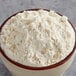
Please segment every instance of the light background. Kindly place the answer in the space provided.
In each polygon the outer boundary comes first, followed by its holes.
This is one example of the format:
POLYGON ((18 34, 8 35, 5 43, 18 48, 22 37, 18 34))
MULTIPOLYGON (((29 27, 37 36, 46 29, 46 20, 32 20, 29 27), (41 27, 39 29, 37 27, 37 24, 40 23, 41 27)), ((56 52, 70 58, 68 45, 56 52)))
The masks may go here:
MULTIPOLYGON (((0 26, 4 20, 14 13, 21 10, 25 10, 29 8, 42 8, 51 9, 61 13, 62 14, 67 16, 71 21, 74 25, 75 27, 76 25, 76 0, 0 0, 0 26)), ((66 72, 64 76, 76 76, 76 56, 75 59, 71 66, 66 72)), ((0 59, 0 76, 11 76, 11 74, 6 68, 0 59)))

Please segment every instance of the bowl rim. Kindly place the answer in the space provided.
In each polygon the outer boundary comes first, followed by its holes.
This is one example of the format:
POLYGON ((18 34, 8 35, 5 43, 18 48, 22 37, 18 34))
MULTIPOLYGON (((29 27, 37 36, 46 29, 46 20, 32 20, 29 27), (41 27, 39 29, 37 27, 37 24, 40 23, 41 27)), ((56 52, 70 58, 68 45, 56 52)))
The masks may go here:
MULTIPOLYGON (((46 70, 55 68, 62 65, 63 64, 69 60, 74 53, 76 48, 76 32, 75 31, 76 31, 74 26, 73 25, 68 18, 68 22, 70 23, 75 33, 75 42, 73 50, 72 50, 68 56, 67 56, 62 60, 54 64, 48 66, 36 67, 25 65, 17 62, 8 57, 5 53, 1 47, 0 45, 0 51, 1 53, 4 57, 5 58, 11 63, 14 65, 16 65, 18 67, 29 70, 33 70, 37 71, 38 69, 38 71, 42 70, 46 70)), ((2 28, 9 19, 19 13, 21 13, 25 11, 36 11, 40 10, 40 8, 36 9, 28 9, 21 11, 15 13, 9 17, 5 20, 4 21, 0 27, 0 34, 2 29, 2 28)), ((49 11, 51 10, 45 9, 41 9, 43 10, 49 11)), ((61 16, 64 16, 60 14, 61 13, 55 12, 57 13, 61 16)))

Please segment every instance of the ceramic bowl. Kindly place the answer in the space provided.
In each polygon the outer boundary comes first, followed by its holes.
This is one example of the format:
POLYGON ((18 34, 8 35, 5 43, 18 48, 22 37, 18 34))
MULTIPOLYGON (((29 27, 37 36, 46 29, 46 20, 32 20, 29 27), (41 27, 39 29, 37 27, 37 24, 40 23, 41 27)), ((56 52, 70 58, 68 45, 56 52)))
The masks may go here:
MULTIPOLYGON (((72 62, 74 58, 75 54, 76 45, 76 41, 75 39, 75 44, 73 49, 70 53, 69 55, 59 62, 55 64, 43 67, 37 67, 27 66, 14 61, 8 57, 2 49, 0 45, 0 56, 5 65, 12 74, 14 76, 62 76, 64 72, 68 69, 72 62)), ((0 27, 0 31, 1 33, 2 28, 9 19, 17 14, 21 12, 23 12, 24 11, 20 11, 20 12, 18 12, 14 14, 5 20, 1 26, 0 27)), ((75 32, 76 32, 74 27, 70 21, 68 20, 75 32)), ((33 10, 37 11, 40 9, 28 9, 30 12, 30 10, 35 11, 33 10)), ((45 10, 49 11, 50 10, 44 9, 45 10)), ((62 16, 62 15, 58 13, 58 14, 62 16)))

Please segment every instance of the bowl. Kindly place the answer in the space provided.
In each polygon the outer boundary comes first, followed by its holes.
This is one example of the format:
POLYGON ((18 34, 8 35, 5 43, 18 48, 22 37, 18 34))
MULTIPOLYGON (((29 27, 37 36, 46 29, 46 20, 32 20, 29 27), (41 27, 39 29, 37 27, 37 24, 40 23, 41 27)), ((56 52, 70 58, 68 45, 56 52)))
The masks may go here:
MULTIPOLYGON (((76 46, 76 41, 75 39, 75 44, 73 49, 70 53, 69 55, 59 62, 55 64, 49 65, 50 66, 37 67, 27 66, 19 63, 15 61, 14 61, 8 57, 2 49, 0 45, 0 56, 3 62, 8 69, 12 74, 12 76, 62 76, 64 73, 70 66, 74 59, 76 46)), ((6 19, 0 27, 0 31, 1 33, 2 28, 9 19, 19 13, 23 12, 24 11, 20 11, 16 13, 6 19)), ((75 28, 71 22, 69 21, 71 20, 68 20, 72 27, 75 32, 76 32, 75 29, 75 28)), ((26 11, 30 10, 29 11, 31 10, 33 11, 37 11, 40 9, 27 9, 26 11)), ((42 9, 44 10, 51 11, 47 9, 46 9, 42 9)), ((62 16, 59 12, 58 14, 62 16)))

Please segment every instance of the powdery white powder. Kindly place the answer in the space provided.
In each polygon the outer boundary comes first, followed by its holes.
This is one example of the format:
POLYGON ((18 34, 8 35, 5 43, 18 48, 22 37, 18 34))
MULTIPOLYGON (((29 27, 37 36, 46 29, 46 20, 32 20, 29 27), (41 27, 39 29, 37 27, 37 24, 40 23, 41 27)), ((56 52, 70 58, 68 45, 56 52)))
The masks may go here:
POLYGON ((75 33, 66 16, 61 16, 56 13, 53 11, 48 12, 48 11, 43 10, 39 10, 37 11, 25 11, 21 13, 19 13, 16 15, 10 18, 6 23, 2 29, 1 34, 1 46, 4 51, 8 57, 9 57, 13 60, 20 63, 25 65, 34 66, 38 67, 51 65, 56 63, 60 61, 66 57, 72 50, 74 46, 75 40, 75 33))

